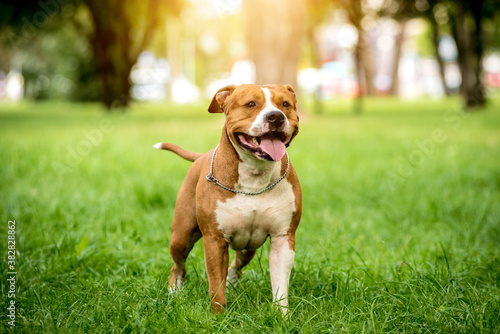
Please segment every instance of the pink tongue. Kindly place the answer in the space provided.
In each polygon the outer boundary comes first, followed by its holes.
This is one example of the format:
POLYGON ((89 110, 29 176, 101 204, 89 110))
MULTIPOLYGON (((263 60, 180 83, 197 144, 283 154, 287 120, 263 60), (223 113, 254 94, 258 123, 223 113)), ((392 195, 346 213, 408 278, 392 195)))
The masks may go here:
POLYGON ((260 148, 266 153, 275 161, 280 161, 285 154, 286 150, 285 144, 278 138, 274 138, 272 139, 266 136, 261 139, 260 148))

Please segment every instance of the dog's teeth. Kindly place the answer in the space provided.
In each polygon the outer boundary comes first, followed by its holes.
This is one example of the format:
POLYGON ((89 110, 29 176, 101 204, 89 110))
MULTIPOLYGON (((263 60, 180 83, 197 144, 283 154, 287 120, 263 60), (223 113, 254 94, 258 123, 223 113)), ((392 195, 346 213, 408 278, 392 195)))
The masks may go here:
POLYGON ((259 144, 256 137, 252 137, 253 142, 257 145, 259 145, 259 144))

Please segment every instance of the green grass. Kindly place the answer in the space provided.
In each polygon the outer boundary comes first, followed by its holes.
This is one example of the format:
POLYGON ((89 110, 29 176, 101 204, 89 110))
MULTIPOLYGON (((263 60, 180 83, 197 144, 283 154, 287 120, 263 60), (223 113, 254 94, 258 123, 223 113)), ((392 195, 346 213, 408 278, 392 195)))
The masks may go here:
MULTIPOLYGON (((206 105, 186 106, 137 104, 126 114, 107 115, 95 104, 47 103, 0 104, 0 232, 2 245, 7 245, 7 221, 15 219, 17 256, 16 332, 63 333, 195 333, 325 333, 500 333, 500 99, 496 98, 483 113, 462 114, 458 100, 400 102, 390 99, 367 100, 363 116, 351 116, 347 103, 330 101, 321 115, 302 113, 300 133, 288 151, 303 186, 304 206, 303 217, 297 233, 296 259, 290 283, 290 318, 283 318, 272 309, 267 242, 244 272, 238 288, 229 290, 227 313, 217 317, 210 314, 202 245, 198 242, 188 260, 185 288, 181 293, 169 294, 166 287, 171 261, 168 252, 170 225, 176 195, 190 164, 171 154, 152 149, 154 142, 172 141, 194 151, 206 151, 217 145, 224 116, 207 114, 206 105)), ((1 310, 7 309, 7 249, 1 246, 1 310)), ((14 332, 2 311, 0 332, 14 332)))

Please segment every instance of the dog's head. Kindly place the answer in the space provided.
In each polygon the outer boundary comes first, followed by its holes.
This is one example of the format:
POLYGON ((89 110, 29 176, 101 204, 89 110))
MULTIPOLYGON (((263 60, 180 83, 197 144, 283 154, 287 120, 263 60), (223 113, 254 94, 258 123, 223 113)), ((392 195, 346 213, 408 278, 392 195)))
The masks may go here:
POLYGON ((289 85, 267 85, 263 86, 253 85, 231 85, 220 89, 214 96, 208 110, 212 113, 226 113, 226 131, 232 143, 261 160, 280 161, 284 155, 293 138, 297 135, 299 119, 296 107, 297 102, 293 88, 289 85))

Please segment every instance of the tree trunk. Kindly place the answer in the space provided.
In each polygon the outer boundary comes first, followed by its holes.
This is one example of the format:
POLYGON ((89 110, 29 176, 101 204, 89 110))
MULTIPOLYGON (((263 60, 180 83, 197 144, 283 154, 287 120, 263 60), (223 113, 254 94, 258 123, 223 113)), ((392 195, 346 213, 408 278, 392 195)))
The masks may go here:
MULTIPOLYGON (((476 20, 474 29, 467 25, 467 14, 465 6, 461 1, 456 3, 455 10, 452 20, 452 31, 457 47, 459 64, 462 76, 461 93, 464 99, 466 109, 484 106, 486 102, 484 91, 484 87, 481 82, 481 78, 482 72, 481 68, 482 56, 481 29, 480 18, 476 20)), ((480 0, 478 2, 483 3, 480 0)))
POLYGON ((361 114, 363 107, 363 98, 365 94, 365 90, 362 83, 363 81, 363 69, 361 57, 362 53, 360 43, 358 42, 355 47, 354 58, 355 56, 355 68, 356 76, 358 83, 358 93, 353 102, 353 108, 354 114, 361 114))
POLYGON ((256 70, 256 84, 290 84, 296 89, 297 83, 297 69, 301 50, 300 46, 305 27, 305 10, 304 1, 300 0, 243 0, 244 10, 246 14, 246 37, 249 57, 254 62, 256 70))
POLYGON ((96 0, 86 0, 89 9, 94 23, 95 32, 91 40, 102 90, 102 101, 109 110, 128 106, 130 99, 130 92, 131 84, 129 80, 130 72, 139 55, 147 45, 151 38, 152 32, 157 23, 158 0, 151 0, 147 1, 148 8, 143 16, 146 16, 142 35, 132 42, 131 35, 135 27, 134 20, 141 20, 141 11, 136 12, 136 17, 127 16, 127 7, 133 2, 121 1, 109 1, 103 2, 96 0))
POLYGON ((445 66, 444 61, 439 53, 439 40, 440 36, 439 31, 439 27, 432 11, 428 16, 431 25, 432 43, 433 43, 435 56, 438 63, 441 80, 444 92, 447 96, 451 96, 451 92, 446 83, 445 66))
POLYGON ((360 85, 364 90, 365 95, 371 96, 375 96, 377 92, 374 83, 375 74, 375 70, 373 66, 373 61, 370 48, 369 41, 363 28, 359 25, 357 28, 358 32, 358 42, 357 47, 359 54, 362 67, 362 71, 364 80, 362 81, 365 85, 360 85))
POLYGON ((483 107, 486 103, 485 88, 482 82, 482 77, 483 73, 482 68, 482 64, 484 52, 483 44, 482 15, 484 0, 476 0, 470 4, 471 8, 470 12, 475 24, 474 32, 471 35, 474 42, 474 65, 475 79, 474 86, 472 90, 472 95, 469 96, 468 106, 474 107, 476 106, 483 107))
POLYGON ((130 28, 128 20, 124 16, 124 10, 115 3, 109 2, 105 5, 95 0, 86 0, 87 4, 91 13, 95 29, 95 32, 91 39, 93 50, 102 91, 102 101, 107 108, 127 106, 130 99, 130 84, 128 76, 132 65, 128 52, 130 48, 130 41, 129 34, 130 28), (112 20, 109 16, 111 12, 115 16, 112 20))
POLYGON ((406 21, 404 18, 399 24, 399 30, 396 36, 395 42, 394 53, 394 57, 391 82, 391 95, 398 96, 399 92, 399 66, 402 49, 403 42, 404 42, 406 26, 406 21))

